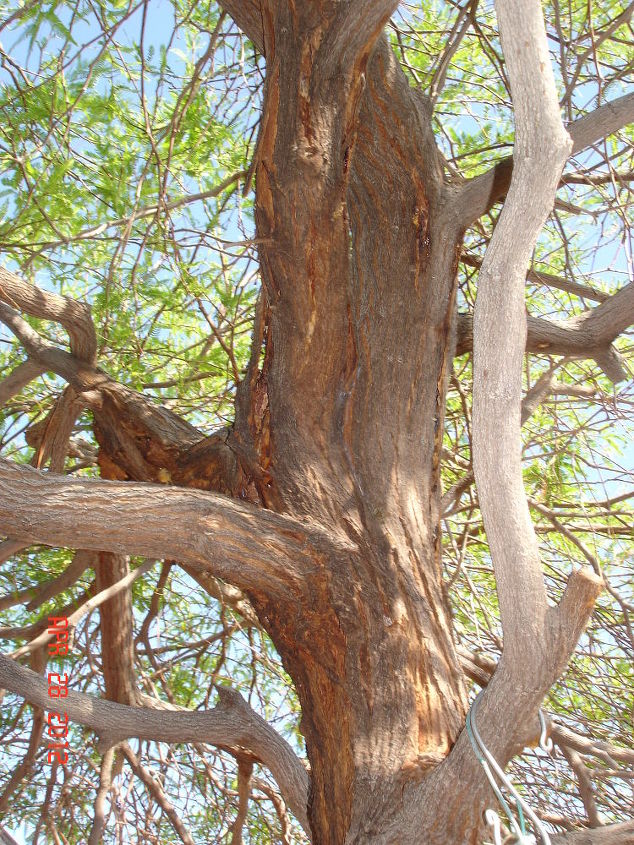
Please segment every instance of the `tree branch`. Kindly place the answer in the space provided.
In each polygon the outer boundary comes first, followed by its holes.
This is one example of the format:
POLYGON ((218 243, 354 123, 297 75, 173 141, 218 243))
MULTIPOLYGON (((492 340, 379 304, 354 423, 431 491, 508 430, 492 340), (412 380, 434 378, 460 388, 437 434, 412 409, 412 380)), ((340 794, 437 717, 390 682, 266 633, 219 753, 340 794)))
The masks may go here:
POLYGON ((330 28, 329 36, 320 47, 328 58, 325 69, 336 72, 341 68, 350 69, 363 53, 367 56, 386 23, 399 4, 399 0, 355 0, 340 5, 330 28))
POLYGON ((560 746, 561 752, 577 778, 579 794, 583 804, 589 824, 593 828, 602 827, 601 822, 596 803, 592 781, 588 767, 585 764, 580 754, 564 745, 560 746))
POLYGON ((0 460, 0 531, 21 541, 64 547, 93 549, 160 559, 167 557, 205 568, 224 580, 246 590, 255 590, 291 600, 288 593, 301 587, 307 574, 314 570, 322 553, 335 551, 332 539, 317 527, 304 525, 291 518, 236 502, 219 495, 156 485, 102 481, 46 475, 4 460, 0 460))
MULTIPOLYGON (((571 357, 593 358, 608 377, 615 383, 629 378, 622 359, 612 342, 624 329, 634 324, 634 283, 630 283, 600 305, 566 321, 556 322, 529 316, 525 319, 527 328, 525 352, 563 355, 571 357)), ((473 317, 462 314, 458 316, 456 355, 463 354, 473 348, 473 317)))
MULTIPOLYGON (((488 247, 480 273, 474 319, 473 464, 480 505, 494 569, 504 640, 504 652, 480 702, 479 729, 489 750, 502 766, 524 746, 529 724, 537 723, 536 712, 544 695, 563 670, 589 616, 603 582, 588 569, 573 571, 559 606, 550 609, 543 577, 539 549, 523 486, 521 456, 521 394, 523 358, 526 344, 525 275, 535 242, 553 204, 556 188, 571 143, 562 127, 540 0, 496 0, 496 9, 516 119, 516 165, 509 194, 488 247)), ((447 759, 432 773, 417 795, 421 803, 438 794, 460 794, 460 784, 468 780, 471 786, 469 800, 452 809, 446 823, 458 830, 477 817, 491 793, 465 730, 447 759)))
MULTIPOLYGON (((541 8, 538 0, 520 3, 516 0, 499 0, 496 4, 501 37, 510 79, 516 119, 516 166, 509 193, 481 267, 474 320, 473 467, 494 568, 504 637, 504 661, 510 673, 542 675, 545 692, 568 659, 600 588, 600 579, 584 571, 573 572, 555 617, 549 612, 537 541, 523 485, 521 461, 521 379, 527 329, 524 298, 525 274, 536 239, 553 205, 557 184, 571 144, 561 123, 541 8), (522 31, 521 45, 516 37, 522 31)), ((606 302, 594 311, 606 308, 606 302)))
POLYGON ((149 770, 142 766, 139 760, 126 742, 122 746, 122 752, 138 778, 142 781, 152 798, 165 814, 177 835, 185 845, 195 845, 189 831, 180 818, 174 806, 169 800, 162 787, 149 770))
MULTIPOLYGON (((109 746, 130 737, 171 743, 188 742, 206 742, 236 753, 247 751, 270 770, 277 782, 284 799, 306 831, 309 831, 306 813, 308 793, 308 775, 303 765, 290 746, 269 724, 251 709, 237 691, 222 687, 218 688, 219 702, 215 708, 205 711, 173 711, 129 706, 101 700, 85 694, 70 691, 64 701, 64 708, 69 718, 96 731, 109 746)), ((51 708, 47 680, 0 653, 0 686, 45 709, 51 708)))
MULTIPOLYGON (((124 577, 106 589, 99 592, 92 596, 67 618, 68 631, 73 631, 79 622, 85 615, 101 605, 110 598, 128 587, 141 576, 145 574, 156 564, 156 560, 148 560, 124 577)), ((19 648, 12 653, 13 658, 19 657, 43 647, 54 638, 54 634, 45 629, 35 639, 19 648)))
POLYGON ((45 602, 64 591, 74 584, 91 564, 93 554, 78 549, 72 561, 64 571, 54 578, 40 585, 27 588, 19 593, 0 598, 0 610, 27 602, 26 610, 30 612, 36 610, 45 602))
MULTIPOLYGON (((565 278, 541 271, 530 269, 526 275, 526 280, 536 285, 544 285, 548 287, 552 287, 572 293, 580 297, 599 302, 603 302, 608 299, 610 295, 586 285, 580 284, 565 278)), ((470 253, 462 253, 460 261, 465 265, 479 269, 482 263, 481 259, 470 253)))
POLYGON ((21 343, 30 359, 44 371, 50 370, 58 374, 67 381, 72 383, 80 370, 79 362, 72 354, 46 343, 40 336, 19 314, 16 310, 0 300, 0 319, 12 332, 21 343))
POLYGON ((253 764, 250 760, 238 759, 238 812, 231 828, 231 845, 243 845, 243 839, 242 835, 244 826, 248 813, 248 807, 251 794, 253 770, 253 764))
MULTIPOLYGON (((0 796, 0 812, 3 816, 9 807, 15 791, 22 780, 30 775, 36 761, 45 727, 44 711, 41 706, 33 705, 33 715, 29 740, 26 752, 23 758, 11 774, 0 796)), ((40 672, 45 670, 45 658, 43 652, 37 652, 31 656, 31 665, 40 672)), ((37 672, 32 670, 26 670, 31 672, 35 678, 42 678, 37 672)))
POLYGON ((240 29, 254 44, 256 48, 261 54, 265 55, 265 49, 262 12, 261 7, 260 0, 219 0, 220 7, 230 15, 240 29))
POLYGON ((567 127, 573 141, 572 156, 600 140, 618 131, 625 126, 634 121, 634 93, 629 93, 603 105, 586 115, 578 119, 567 127))
POLYGON ((0 381, 0 408, 12 398, 19 393, 26 385, 39 376, 45 371, 44 367, 36 362, 31 360, 26 360, 15 367, 10 374, 0 381))
POLYGON ((71 352, 79 359, 91 365, 96 364, 97 344, 96 335, 89 306, 67 297, 62 297, 39 288, 26 282, 10 271, 0 267, 0 299, 12 306, 33 316, 58 322, 63 325, 69 335, 71 352))
MULTIPOLYGON (((454 199, 456 211, 465 227, 470 225, 491 209, 494 204, 505 197, 510 186, 513 169, 513 157, 508 157, 498 162, 489 170, 467 181, 457 192, 454 199)), ((600 107, 568 125, 567 130, 573 142, 571 156, 607 136, 616 132, 634 120, 634 93, 630 93, 600 107)))
POLYGON ((106 813, 106 805, 107 797, 112 785, 112 773, 115 751, 113 747, 107 749, 102 758, 100 769, 100 779, 94 806, 93 824, 88 839, 87 845, 97 845, 101 842, 107 820, 106 813))
POLYGON ((632 845, 634 841, 634 819, 620 824, 615 824, 593 829, 551 835, 551 845, 632 845))

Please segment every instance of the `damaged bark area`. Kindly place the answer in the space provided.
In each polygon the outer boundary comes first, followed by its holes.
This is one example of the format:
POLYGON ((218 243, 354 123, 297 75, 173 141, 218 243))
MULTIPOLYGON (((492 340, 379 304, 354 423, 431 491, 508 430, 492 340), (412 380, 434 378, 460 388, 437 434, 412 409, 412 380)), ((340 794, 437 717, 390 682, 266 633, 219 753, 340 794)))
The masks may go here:
POLYGON ((238 397, 235 435, 259 462, 259 473, 270 491, 267 506, 322 524, 352 546, 347 555, 316 560, 315 573, 295 608, 280 607, 254 591, 249 596, 296 686, 302 707, 302 726, 311 765, 309 816, 314 842, 329 843, 378 841, 400 819, 404 782, 420 779, 449 754, 463 722, 467 700, 451 636, 449 613, 441 584, 438 505, 439 461, 447 373, 453 353, 455 279, 461 232, 440 214, 443 177, 423 101, 411 92, 384 37, 368 28, 357 53, 337 48, 344 40, 337 28, 352 26, 331 4, 263 7, 263 48, 268 62, 265 101, 256 156, 256 216, 264 299, 252 365, 238 397), (392 379, 397 366, 404 378, 392 379))

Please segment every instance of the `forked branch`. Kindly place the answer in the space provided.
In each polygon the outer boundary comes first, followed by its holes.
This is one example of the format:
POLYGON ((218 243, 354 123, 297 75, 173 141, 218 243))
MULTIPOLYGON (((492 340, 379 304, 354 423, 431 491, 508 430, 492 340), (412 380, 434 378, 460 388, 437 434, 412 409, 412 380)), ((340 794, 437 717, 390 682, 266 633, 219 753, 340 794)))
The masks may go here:
MULTIPOLYGON (((70 719, 92 729, 102 737, 103 744, 109 747, 130 737, 171 743, 188 742, 205 742, 235 752, 249 753, 269 769, 276 780, 284 799, 304 828, 308 830, 306 811, 308 792, 308 775, 303 765, 290 746, 266 721, 252 710, 239 693, 228 688, 218 688, 219 704, 209 711, 176 711, 129 706, 101 700, 82 693, 70 691, 64 701, 64 708, 70 719)), ((20 665, 5 655, 0 655, 0 686, 23 697, 33 704, 48 710, 51 706, 47 681, 36 673, 20 665)))

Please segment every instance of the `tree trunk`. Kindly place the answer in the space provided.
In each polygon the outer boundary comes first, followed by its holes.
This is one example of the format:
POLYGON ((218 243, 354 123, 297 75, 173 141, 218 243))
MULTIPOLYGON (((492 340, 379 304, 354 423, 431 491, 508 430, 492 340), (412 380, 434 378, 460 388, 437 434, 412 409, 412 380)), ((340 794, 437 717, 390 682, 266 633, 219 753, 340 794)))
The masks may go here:
POLYGON ((311 772, 309 815, 314 843, 397 841, 405 784, 418 781, 448 755, 464 722, 466 695, 452 639, 451 618, 441 579, 439 515, 439 465, 447 377, 453 354, 456 270, 462 234, 443 210, 443 178, 422 102, 410 91, 384 37, 369 58, 365 91, 362 74, 328 77, 312 55, 330 34, 313 21, 305 27, 314 34, 301 45, 290 43, 286 33, 302 29, 282 7, 266 26, 268 80, 257 156, 256 213, 264 294, 250 369, 238 396, 236 425, 230 443, 255 467, 251 478, 263 505, 304 520, 314 520, 347 543, 348 553, 318 562, 311 585, 292 608, 281 608, 257 593, 249 595, 297 688, 311 772))

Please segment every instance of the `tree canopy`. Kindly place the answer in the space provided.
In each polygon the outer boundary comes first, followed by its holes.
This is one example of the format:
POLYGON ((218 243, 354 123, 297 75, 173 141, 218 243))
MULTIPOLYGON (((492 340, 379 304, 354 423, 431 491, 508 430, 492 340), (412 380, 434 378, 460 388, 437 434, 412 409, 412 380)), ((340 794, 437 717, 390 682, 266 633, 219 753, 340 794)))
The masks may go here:
MULTIPOLYGON (((517 340, 512 304, 527 312, 527 340, 521 347, 521 471, 550 607, 560 602, 570 575, 585 566, 597 577, 579 591, 572 629, 581 637, 541 693, 554 751, 547 755, 527 732, 499 750, 527 801, 558 843, 628 842, 631 835, 632 780, 634 399, 631 363, 634 292, 631 231, 634 95, 630 90, 633 3, 549 0, 542 5, 559 114, 570 136, 538 236, 520 291, 493 264, 496 231, 503 251, 501 209, 514 207, 509 188, 527 160, 514 131, 522 110, 511 55, 491 2, 314 3, 364 12, 363 22, 345 19, 320 34, 337 61, 294 91, 291 69, 316 62, 322 43, 307 22, 294 57, 280 46, 287 29, 309 19, 308 4, 277 3, 168 0, 1 3, 0 184, 0 637, 3 641, 0 812, 5 829, 24 827, 33 842, 306 842, 317 829, 322 760, 314 746, 323 714, 307 707, 322 694, 337 719, 327 680, 343 669, 335 633, 321 675, 303 675, 311 640, 332 612, 312 571, 333 555, 358 562, 359 605, 336 583, 351 618, 334 602, 343 641, 374 621, 362 618, 363 592, 389 573, 359 565, 358 548, 390 557, 388 536, 421 525, 421 548, 438 549, 438 581, 422 579, 463 674, 452 681, 450 656, 427 656, 447 705, 421 773, 450 753, 464 724, 465 703, 492 678, 502 654, 504 595, 513 596, 513 614, 532 614, 531 594, 521 577, 504 592, 494 544, 514 519, 513 502, 494 475, 491 485, 502 499, 486 514, 487 459, 473 460, 474 426, 488 455, 505 450, 506 388, 485 389, 488 367, 506 334, 517 340), (67 761, 48 759, 47 682, 34 673, 67 672, 73 692, 63 703, 71 718, 67 761), (285 102, 306 95, 307 144, 302 179, 284 169, 285 102), (417 285, 397 274, 425 261, 458 280, 452 294, 436 294, 436 270, 417 285), (48 617, 68 617, 73 633, 68 657, 48 654, 48 617), (319 467, 328 453, 353 479, 339 490, 319 467), (390 204, 411 190, 429 199, 400 219, 390 204), (326 123, 338 140, 341 162, 330 162, 320 145, 326 123), (440 351, 433 362, 411 327, 423 326, 440 351), (427 365, 437 389, 419 404, 427 365), (296 602, 298 617, 288 629, 280 611, 296 602), (415 114, 400 103, 402 72, 415 114), (411 458, 424 442, 431 444, 427 464, 411 458), (354 50, 347 88, 336 83, 354 50), (315 246, 300 268, 298 248, 309 241, 315 246), (491 291, 490 324, 484 321, 487 283, 491 291), (348 281, 336 276, 348 260, 353 266, 348 281), (345 200, 330 190, 341 175, 345 200), (420 502, 433 502, 419 522, 420 502)), ((534 671, 529 654, 542 648, 524 628, 517 649, 505 626, 505 652, 519 678, 534 671)), ((363 656, 377 679, 393 670, 391 651, 363 656)), ((398 628, 398 599, 385 599, 384 626, 398 628)), ((533 204, 529 193, 514 225, 529 230, 533 204)), ((535 174, 547 169, 533 149, 535 174)))

